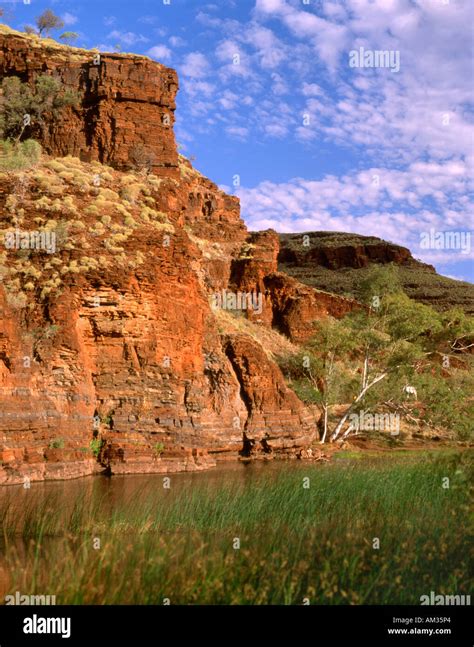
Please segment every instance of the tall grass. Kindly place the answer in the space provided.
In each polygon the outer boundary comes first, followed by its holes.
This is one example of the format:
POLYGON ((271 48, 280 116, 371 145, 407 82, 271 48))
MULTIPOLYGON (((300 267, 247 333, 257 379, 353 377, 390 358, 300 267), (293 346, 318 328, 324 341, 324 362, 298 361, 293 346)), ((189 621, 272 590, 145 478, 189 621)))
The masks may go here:
POLYGON ((0 518, 4 541, 4 556, 0 563, 8 574, 6 591, 56 595, 58 603, 120 603, 161 604, 166 597, 174 604, 302 604, 305 597, 313 604, 369 603, 374 604, 419 604, 419 597, 433 590, 437 593, 469 593, 468 568, 468 479, 473 465, 467 453, 436 459, 419 455, 415 459, 390 457, 368 461, 341 461, 331 466, 283 466, 278 472, 261 469, 255 477, 216 486, 203 475, 201 480, 169 491, 149 484, 118 505, 111 506, 108 496, 80 495, 63 506, 60 499, 38 500, 29 494, 20 512, 12 500, 3 506, 0 518))

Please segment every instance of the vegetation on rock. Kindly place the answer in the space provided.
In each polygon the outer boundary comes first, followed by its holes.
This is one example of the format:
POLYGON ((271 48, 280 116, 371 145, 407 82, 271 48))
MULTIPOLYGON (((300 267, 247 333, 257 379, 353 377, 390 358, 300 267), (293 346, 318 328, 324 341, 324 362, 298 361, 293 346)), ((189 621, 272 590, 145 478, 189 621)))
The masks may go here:
POLYGON ((382 267, 371 271, 366 283, 361 286, 361 293, 369 306, 338 320, 331 317, 315 322, 315 335, 296 355, 292 355, 281 361, 284 372, 289 376, 291 385, 304 401, 316 404, 321 411, 320 432, 322 442, 343 439, 359 432, 350 425, 351 416, 360 412, 397 412, 417 429, 424 427, 434 430, 447 426, 461 441, 472 438, 471 420, 474 413, 474 386, 472 353, 461 351, 463 341, 474 337, 474 320, 458 309, 441 313, 430 307, 410 299, 399 287, 393 268, 382 267), (406 385, 413 386, 417 395, 416 402, 407 401, 406 385), (339 404, 350 402, 341 410, 339 404), (434 362, 439 357, 442 362, 434 362))

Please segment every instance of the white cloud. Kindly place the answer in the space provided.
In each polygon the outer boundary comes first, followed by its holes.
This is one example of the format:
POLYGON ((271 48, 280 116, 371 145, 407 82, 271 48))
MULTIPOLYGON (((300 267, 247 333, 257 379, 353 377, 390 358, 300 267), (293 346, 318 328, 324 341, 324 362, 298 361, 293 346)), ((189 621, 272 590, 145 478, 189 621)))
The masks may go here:
POLYGON ((78 17, 68 12, 67 12, 62 15, 62 21, 63 19, 65 25, 67 26, 71 26, 77 23, 78 19, 78 17))
POLYGON ((199 98, 208 97, 212 97, 215 93, 216 88, 214 84, 202 80, 191 78, 184 78, 183 81, 183 90, 192 97, 201 97, 199 98))
POLYGON ((241 36, 242 40, 256 49, 258 61, 261 67, 265 69, 272 69, 276 68, 284 61, 287 56, 287 46, 279 39, 275 35, 271 30, 265 27, 257 25, 251 25, 249 29, 243 31, 241 36))
POLYGON ((329 19, 342 20, 346 19, 347 13, 345 7, 332 0, 324 0, 323 5, 323 12, 329 19))
POLYGON ((197 79, 206 77, 210 72, 210 66, 206 56, 199 52, 193 52, 186 55, 183 65, 181 67, 181 72, 183 76, 197 79))
MULTIPOLYGON (((465 106, 472 98, 469 81, 471 75, 472 45, 469 26, 472 22, 472 5, 470 0, 459 0, 446 4, 437 0, 348 0, 344 4, 326 0, 321 3, 325 19, 316 13, 314 7, 280 0, 257 0, 255 15, 259 21, 278 20, 296 41, 311 47, 316 54, 316 62, 322 63, 332 75, 331 93, 325 97, 325 119, 319 112, 312 115, 313 134, 298 128, 295 132, 299 139, 310 141, 322 138, 339 146, 365 147, 369 155, 387 156, 408 162, 415 156, 425 155, 441 160, 453 155, 469 155, 474 131, 470 112, 465 106), (361 46, 374 49, 392 49, 400 52, 401 72, 395 75, 388 70, 349 69, 348 64, 349 50, 361 46)), ((311 96, 312 74, 304 62, 307 56, 294 56, 294 40, 291 48, 285 43, 285 52, 293 55, 288 62, 302 77, 304 96, 311 96)), ((301 111, 312 112, 308 103, 301 111)), ((246 31, 257 33, 257 28, 252 26, 246 31)))
POLYGON ((284 77, 277 73, 273 73, 272 76, 273 85, 272 86, 272 92, 276 95, 280 95, 287 94, 291 91, 284 77))
POLYGON ((257 0, 255 9, 257 13, 258 12, 265 14, 280 14, 285 11, 286 11, 287 7, 285 0, 257 0))
POLYGON ((144 43, 150 40, 142 35, 131 32, 122 32, 118 30, 112 30, 106 38, 114 39, 119 42, 123 43, 127 45, 133 45, 137 43, 144 43))
POLYGON ((253 188, 240 187, 238 194, 241 200, 243 216, 251 229, 271 227, 283 232, 293 232, 313 230, 347 231, 377 236, 409 247, 415 255, 428 262, 454 263, 474 257, 471 249, 471 256, 450 250, 425 251, 420 246, 420 234, 433 228, 438 231, 468 231, 474 202, 466 200, 466 195, 473 187, 474 181, 467 165, 459 162, 448 162, 443 164, 415 162, 406 171, 375 167, 340 177, 329 175, 320 180, 310 180, 297 178, 281 183, 265 181, 253 188), (391 210, 387 211, 386 204, 390 205, 391 210))
POLYGON ((320 96, 324 94, 324 92, 320 86, 319 85, 315 83, 311 83, 303 82, 302 90, 302 94, 305 96, 309 96, 311 97, 316 96, 320 96))
POLYGON ((115 46, 110 44, 99 43, 99 44, 94 45, 94 49, 98 49, 101 52, 114 52, 115 50, 115 46))
POLYGON ((235 126, 228 126, 226 129, 227 134, 229 134, 229 135, 240 139, 244 139, 248 137, 249 132, 247 128, 235 126))
POLYGON ((141 16, 138 20, 138 22, 151 25, 155 24, 157 20, 157 16, 149 15, 143 15, 145 16, 141 16))
POLYGON ((227 110, 234 109, 238 105, 239 99, 239 95, 227 89, 222 94, 218 100, 218 104, 224 109, 227 110))
POLYGON ((182 47, 186 46, 187 42, 182 38, 178 36, 172 36, 169 38, 169 42, 172 47, 182 47))
POLYGON ((168 60, 171 58, 172 54, 171 50, 167 46, 163 45, 156 45, 147 51, 147 55, 158 60, 159 61, 164 60, 168 60))
POLYGON ((328 229, 372 233, 407 246, 426 261, 453 264, 456 254, 418 250, 421 228, 464 229, 472 216, 472 183, 474 122, 470 81, 472 50, 470 27, 472 20, 472 0, 412 0, 322 0, 305 5, 299 0, 257 0, 248 20, 228 19, 204 6, 197 17, 210 46, 184 57, 181 73, 189 137, 216 133, 266 144, 278 138, 281 152, 285 139, 309 152, 308 160, 314 159, 314 151, 328 152, 335 169, 334 175, 290 179, 281 183, 260 182, 255 188, 241 188, 243 213, 252 228, 275 227, 281 231, 328 229), (401 70, 349 68, 349 50, 359 47, 399 51, 401 70), (348 168, 348 159, 366 168, 338 174, 338 168, 348 168), (241 59, 234 65, 235 54, 241 59))
POLYGON ((341 54, 348 42, 349 34, 347 27, 324 19, 311 12, 288 8, 281 12, 283 22, 297 38, 309 38, 320 58, 327 66, 330 71, 335 72, 341 54))
POLYGON ((255 68, 251 66, 251 57, 236 40, 230 39, 224 39, 218 43, 215 52, 216 58, 223 64, 219 69, 219 75, 222 81, 227 82, 231 81, 236 77, 249 78, 257 76, 255 68))
POLYGON ((264 126, 264 130, 266 134, 276 138, 284 138, 288 133, 288 129, 285 124, 279 123, 268 123, 264 126))
POLYGON ((195 20, 199 23, 209 27, 216 27, 220 26, 222 22, 221 19, 215 18, 210 16, 204 12, 198 12, 196 15, 195 20))

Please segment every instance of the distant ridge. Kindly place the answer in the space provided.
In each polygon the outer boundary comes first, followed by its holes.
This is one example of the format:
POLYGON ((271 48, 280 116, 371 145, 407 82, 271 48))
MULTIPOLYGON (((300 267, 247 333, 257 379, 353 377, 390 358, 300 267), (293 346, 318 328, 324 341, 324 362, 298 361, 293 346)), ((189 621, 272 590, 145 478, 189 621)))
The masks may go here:
POLYGON ((420 262, 413 257, 409 249, 383 240, 377 237, 340 232, 303 232, 295 234, 279 234, 280 250, 278 257, 278 269, 305 284, 309 286, 354 298, 358 297, 358 286, 373 265, 394 263, 399 269, 400 280, 406 293, 412 298, 441 310, 445 310, 454 307, 460 307, 467 313, 474 314, 474 285, 439 275, 433 266, 420 262))

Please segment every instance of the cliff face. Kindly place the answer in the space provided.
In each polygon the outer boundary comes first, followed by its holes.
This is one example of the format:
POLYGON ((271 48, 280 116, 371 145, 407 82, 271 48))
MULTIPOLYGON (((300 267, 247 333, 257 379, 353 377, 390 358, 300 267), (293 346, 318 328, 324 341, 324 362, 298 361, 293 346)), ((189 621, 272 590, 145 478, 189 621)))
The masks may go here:
POLYGON ((225 459, 299 457, 316 438, 316 418, 289 389, 271 351, 256 339, 256 329, 289 347, 310 337, 314 319, 327 315, 342 316, 357 306, 356 302, 309 287, 278 271, 279 237, 274 231, 249 233, 241 219, 238 198, 225 194, 177 154, 172 125, 177 79, 174 71, 140 57, 103 54, 97 66, 91 53, 0 30, 0 74, 14 74, 30 82, 41 72, 59 76, 66 86, 80 93, 81 104, 49 124, 42 144, 54 157, 27 171, 0 175, 0 484, 42 479, 69 478, 104 470, 114 474, 206 469, 225 459), (143 141, 156 158, 155 174, 124 173, 130 147, 143 141))
MULTIPOLYGON (((245 259, 249 236, 240 217, 238 200, 225 194, 181 159, 180 179, 138 176, 68 157, 49 161, 31 171, 0 176, 1 237, 18 232, 56 233, 55 250, 8 248, 0 255, 0 402, 0 483, 21 483, 23 479, 68 478, 107 469, 114 473, 208 469, 220 458, 298 456, 315 438, 316 420, 291 391, 271 356, 249 334, 222 329, 212 299, 224 289, 232 293, 247 287, 243 277, 256 274, 254 258, 245 259), (235 265, 241 266, 242 276, 235 284, 235 265), (100 187, 93 183, 100 176, 100 187)), ((262 233, 262 247, 255 246, 256 257, 271 254, 267 266, 263 261, 255 288, 259 291, 276 266, 277 248, 264 244, 278 239, 273 232, 262 233)), ((274 316, 270 299, 263 307, 263 326, 272 327, 274 316)), ((236 313, 250 318, 253 312, 236 313)))
POLYGON ((249 318, 278 330, 296 344, 304 343, 314 334, 311 323, 315 320, 329 315, 337 318, 342 317, 360 306, 353 300, 308 287, 284 273, 278 271, 278 260, 281 256, 280 241, 278 234, 271 230, 267 231, 251 233, 240 257, 233 261, 230 282, 233 289, 242 291, 262 294, 263 307, 261 312, 249 312, 249 318))
POLYGON ((334 232, 309 232, 298 234, 282 234, 280 240, 279 263, 291 265, 322 266, 329 269, 337 270, 345 268, 352 268, 357 269, 366 267, 373 263, 393 263, 397 265, 416 266, 427 268, 434 272, 434 268, 423 264, 413 258, 411 253, 407 248, 384 241, 375 237, 356 235, 334 232))
POLYGON ((152 156, 154 173, 178 177, 178 156, 173 131, 176 92, 178 88, 177 74, 174 70, 140 56, 114 54, 105 54, 63 46, 54 41, 14 32, 3 27, 0 31, 0 77, 15 75, 29 83, 42 74, 49 74, 59 79, 66 88, 77 93, 78 105, 63 112, 59 119, 50 122, 41 142, 47 153, 56 156, 72 155, 86 161, 95 160, 120 168, 128 168, 130 151, 136 144, 141 146, 152 156))

